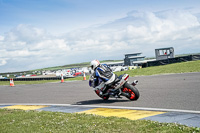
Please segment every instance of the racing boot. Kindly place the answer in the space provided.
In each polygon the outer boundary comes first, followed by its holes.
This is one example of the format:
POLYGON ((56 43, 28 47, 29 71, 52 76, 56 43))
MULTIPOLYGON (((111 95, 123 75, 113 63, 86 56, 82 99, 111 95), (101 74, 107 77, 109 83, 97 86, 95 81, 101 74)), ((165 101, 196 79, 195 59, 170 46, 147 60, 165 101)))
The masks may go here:
POLYGON ((105 86, 101 89, 100 88, 100 93, 98 94, 102 97, 103 96, 105 96, 109 94, 107 92, 109 87, 105 86))

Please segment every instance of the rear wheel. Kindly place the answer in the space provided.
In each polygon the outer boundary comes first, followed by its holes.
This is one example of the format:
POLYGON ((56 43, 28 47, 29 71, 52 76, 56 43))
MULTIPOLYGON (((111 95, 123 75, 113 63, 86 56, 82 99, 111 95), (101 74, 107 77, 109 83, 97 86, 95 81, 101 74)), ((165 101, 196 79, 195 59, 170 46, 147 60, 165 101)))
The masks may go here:
POLYGON ((108 100, 109 99, 109 95, 105 96, 100 96, 100 93, 99 95, 100 91, 99 90, 95 90, 95 92, 98 96, 104 100, 108 100))
POLYGON ((127 99, 133 100, 137 100, 138 99, 140 95, 138 89, 136 87, 131 85, 126 82, 124 85, 124 88, 122 90, 124 93, 128 93, 130 95, 125 97, 129 98, 127 99))

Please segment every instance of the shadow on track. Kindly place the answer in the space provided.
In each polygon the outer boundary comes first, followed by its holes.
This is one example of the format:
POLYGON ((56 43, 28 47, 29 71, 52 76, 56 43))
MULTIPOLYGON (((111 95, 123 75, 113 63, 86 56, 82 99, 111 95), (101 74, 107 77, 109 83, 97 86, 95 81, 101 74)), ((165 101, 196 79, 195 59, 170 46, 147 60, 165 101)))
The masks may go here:
POLYGON ((131 100, 127 100, 115 99, 104 100, 100 99, 94 99, 96 100, 92 100, 80 101, 72 105, 88 105, 97 104, 101 104, 105 103, 109 104, 117 102, 127 102, 131 100))

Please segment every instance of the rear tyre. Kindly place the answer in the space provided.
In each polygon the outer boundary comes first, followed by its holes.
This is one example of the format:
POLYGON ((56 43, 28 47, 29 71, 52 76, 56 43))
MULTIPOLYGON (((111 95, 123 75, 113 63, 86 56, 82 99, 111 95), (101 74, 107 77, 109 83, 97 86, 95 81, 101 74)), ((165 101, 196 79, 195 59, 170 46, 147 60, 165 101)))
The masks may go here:
POLYGON ((99 95, 100 91, 99 90, 95 90, 95 92, 98 96, 104 100, 108 100, 109 99, 109 95, 105 96, 101 96, 99 95))
POLYGON ((126 82, 124 85, 124 87, 122 91, 129 94, 129 96, 126 96, 128 99, 133 101, 138 99, 140 95, 138 89, 134 86, 131 85, 126 82))

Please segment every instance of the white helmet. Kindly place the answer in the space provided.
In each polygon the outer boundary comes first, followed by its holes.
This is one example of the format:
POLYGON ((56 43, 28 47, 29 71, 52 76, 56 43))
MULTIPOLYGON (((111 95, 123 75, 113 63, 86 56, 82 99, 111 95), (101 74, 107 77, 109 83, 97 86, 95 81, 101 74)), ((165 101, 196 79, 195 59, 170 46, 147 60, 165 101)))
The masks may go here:
POLYGON ((97 60, 92 60, 94 61, 91 61, 90 65, 93 70, 101 63, 97 60))

